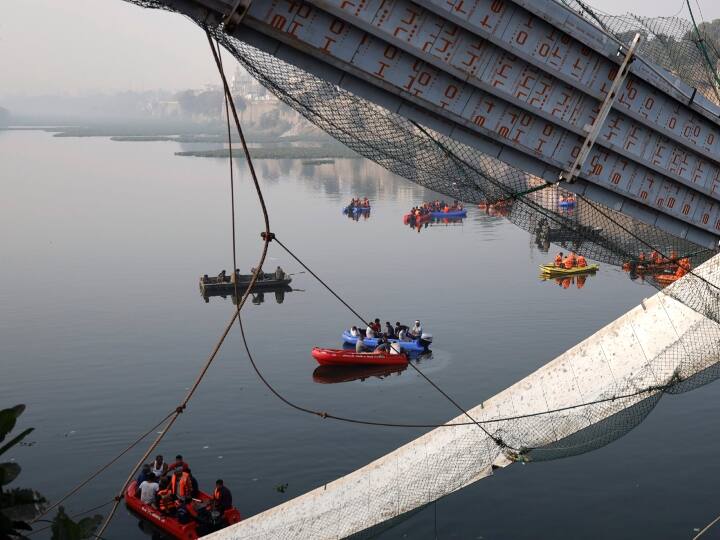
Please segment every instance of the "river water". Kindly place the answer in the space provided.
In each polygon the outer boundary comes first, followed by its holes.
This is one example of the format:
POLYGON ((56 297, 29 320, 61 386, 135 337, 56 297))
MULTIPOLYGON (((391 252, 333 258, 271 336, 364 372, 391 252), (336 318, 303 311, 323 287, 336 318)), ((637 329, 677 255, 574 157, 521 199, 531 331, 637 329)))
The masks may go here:
MULTIPOLYGON (((116 142, 101 138, 55 138, 45 132, 0 132, 1 197, 0 202, 0 405, 28 404, 20 425, 36 427, 28 446, 16 447, 9 455, 23 466, 20 484, 36 488, 52 501, 99 466, 179 403, 232 313, 231 299, 200 297, 198 277, 232 267, 227 160, 175 157, 176 143, 116 142)), ((276 234, 363 314, 392 322, 419 319, 435 337, 434 354, 418 366, 460 403, 470 408, 533 371, 656 291, 630 281, 621 270, 605 266, 581 288, 539 281, 537 266, 553 257, 537 250, 530 236, 504 220, 472 209, 463 224, 429 227, 418 232, 401 224, 403 212, 432 194, 362 159, 312 165, 298 161, 256 161, 276 234), (341 208, 352 195, 369 196, 374 206, 370 217, 356 222, 342 215, 341 208)), ((381 538, 473 538, 496 539, 573 538, 687 538, 719 512, 716 426, 720 405, 714 384, 687 394, 664 398, 646 421, 619 441, 591 453, 559 461, 513 466, 444 499, 382 534, 381 538)), ((420 435, 424 430, 350 425, 298 413, 280 402, 257 380, 234 329, 190 405, 159 448, 168 459, 182 452, 203 487, 222 476, 243 515, 253 515, 349 472, 420 435)), ((412 371, 345 382, 315 372, 311 346, 339 346, 342 329, 354 322, 350 313, 307 274, 297 274, 281 304, 270 294, 247 305, 243 316, 258 366, 279 391, 297 404, 342 415, 389 422, 441 423, 457 415, 456 409, 412 371)), ((243 161, 238 161, 238 255, 240 268, 249 271, 260 254, 261 215, 243 161)), ((138 453, 121 461, 65 505, 71 513, 111 499, 138 453)), ((122 509, 105 536, 110 539, 143 538, 137 519, 122 509)), ((299 266, 273 244, 265 268, 299 272, 299 266)))

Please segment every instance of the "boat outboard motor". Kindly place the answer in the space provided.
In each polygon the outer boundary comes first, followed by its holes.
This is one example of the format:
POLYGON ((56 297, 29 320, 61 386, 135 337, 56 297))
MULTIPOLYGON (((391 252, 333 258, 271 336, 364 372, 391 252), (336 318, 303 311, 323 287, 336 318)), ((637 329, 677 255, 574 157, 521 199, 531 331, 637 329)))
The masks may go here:
POLYGON ((426 350, 428 350, 430 345, 432 344, 433 339, 432 334, 427 333, 423 333, 419 339, 419 344, 426 350))

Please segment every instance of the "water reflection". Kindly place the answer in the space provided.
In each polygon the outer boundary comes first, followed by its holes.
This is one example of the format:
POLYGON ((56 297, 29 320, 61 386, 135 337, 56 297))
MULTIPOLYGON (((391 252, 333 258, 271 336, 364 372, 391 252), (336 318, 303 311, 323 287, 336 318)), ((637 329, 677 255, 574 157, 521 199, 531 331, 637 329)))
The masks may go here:
POLYGON ((576 224, 577 232, 570 228, 552 227, 547 218, 543 217, 538 222, 533 231, 534 237, 534 241, 539 250, 548 253, 551 242, 573 251, 578 252, 585 241, 586 242, 596 240, 596 243, 601 243, 601 238, 602 228, 594 227, 576 224))
POLYGON ((584 275, 576 276, 556 277, 552 277, 545 275, 541 275, 540 278, 541 281, 551 281, 553 282, 563 289, 568 289, 574 286, 578 289, 582 289, 585 287, 587 279, 591 274, 584 275))
POLYGON ((408 366, 319 366, 313 371, 312 378, 314 382, 322 384, 332 384, 355 381, 356 380, 364 381, 370 378, 384 379, 395 374, 399 375, 406 370, 408 366))
MULTIPOLYGON (((367 160, 342 158, 341 159, 305 160, 256 160, 255 165, 261 178, 271 184, 277 184, 292 179, 302 179, 305 189, 315 194, 322 193, 333 199, 339 199, 341 195, 349 193, 375 200, 397 200, 401 201, 428 200, 437 198, 438 194, 410 182, 399 182, 397 176, 367 160)), ((238 160, 237 167, 244 167, 244 160, 238 160)))
MULTIPOLYGON (((266 287, 251 293, 250 298, 252 303, 256 305, 263 304, 266 300, 265 294, 270 294, 274 295, 275 301, 278 305, 284 302, 286 293, 295 292, 304 292, 304 290, 298 289, 294 289, 288 285, 282 285, 275 287, 266 287)), ((224 299, 231 298, 234 305, 237 305, 239 297, 241 298, 245 291, 239 291, 239 295, 235 296, 234 292, 201 290, 201 295, 207 304, 211 297, 220 297, 224 299)))
POLYGON ((408 219, 404 219, 404 223, 408 225, 409 228, 417 231, 418 233, 422 230, 430 228, 463 226, 464 218, 439 218, 417 219, 411 215, 408 219))

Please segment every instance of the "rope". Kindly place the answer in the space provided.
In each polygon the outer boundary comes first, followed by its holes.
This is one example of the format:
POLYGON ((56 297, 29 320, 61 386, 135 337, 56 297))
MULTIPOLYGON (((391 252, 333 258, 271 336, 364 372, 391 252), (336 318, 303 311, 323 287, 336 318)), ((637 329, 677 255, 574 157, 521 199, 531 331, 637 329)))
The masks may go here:
MULTIPOLYGON (((70 517, 73 519, 103 508, 116 501, 114 498, 104 503, 91 508, 71 515, 70 517)), ((39 529, 35 529, 28 533, 24 536, 31 536, 49 529, 53 526, 49 525, 39 529)), ((41 521, 49 521, 37 519, 32 521, 34 522, 41 521)), ((99 536, 95 536, 96 538, 100 538, 99 536)))
POLYGON ((720 520, 720 516, 718 516, 705 527, 695 536, 694 535, 693 540, 697 540, 699 538, 720 520))
MULTIPOLYGON (((507 445, 502 440, 489 432, 476 421, 463 407, 426 375, 413 363, 409 362, 410 366, 424 379, 443 396, 484 432, 489 437, 497 444, 504 449, 507 445)), ((276 242, 293 258, 312 275, 344 305, 354 314, 367 324, 366 319, 363 317, 352 307, 336 293, 323 281, 301 260, 288 248, 275 237, 276 242)), ((280 395, 274 390, 272 391, 277 395, 280 395)), ((265 382, 264 378, 260 378, 265 382)))
POLYGON ((57 501, 45 509, 32 520, 29 522, 32 524, 38 521, 43 517, 56 508, 69 498, 79 491, 120 459, 124 455, 133 448, 164 423, 173 413, 172 411, 156 424, 143 433, 123 450, 108 462, 102 466, 85 479, 70 490, 57 501))
POLYGON ((705 41, 700 33, 700 31, 696 22, 693 11, 690 4, 690 0, 686 0, 687 7, 690 14, 691 20, 698 38, 696 45, 702 54, 706 62, 707 62, 708 70, 711 73, 715 80, 716 84, 720 85, 720 78, 710 58, 705 45, 705 41))
MULTIPOLYGON (((239 314, 254 286, 266 258, 269 244, 273 237, 270 231, 269 216, 260 185, 252 162, 233 99, 224 72, 219 54, 219 45, 216 49, 209 32, 206 28, 206 36, 222 81, 226 99, 229 103, 250 171, 262 211, 265 225, 265 231, 261 236, 263 240, 263 248, 257 266, 245 291, 216 345, 182 403, 174 412, 165 428, 150 446, 132 470, 123 484, 114 504, 109 513, 98 534, 101 537, 109 525, 116 512, 127 486, 132 480, 135 473, 160 443, 164 437, 172 427, 179 416, 183 412, 214 360, 239 314)), ((234 225, 233 227, 233 249, 235 245, 234 225)), ((234 202, 233 204, 233 226, 234 224, 234 202)), ((235 257, 235 248, 232 253, 235 257)))

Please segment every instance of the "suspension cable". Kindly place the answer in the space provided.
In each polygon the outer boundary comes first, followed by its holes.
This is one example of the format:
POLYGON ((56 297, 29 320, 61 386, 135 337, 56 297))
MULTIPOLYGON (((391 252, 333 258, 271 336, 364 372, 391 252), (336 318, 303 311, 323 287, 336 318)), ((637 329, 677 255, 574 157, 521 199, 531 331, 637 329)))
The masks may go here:
MULTIPOLYGON (((263 215, 265 230, 261 236, 263 240, 263 246, 259 260, 245 291, 241 299, 237 302, 236 307, 221 336, 190 390, 181 404, 172 415, 167 425, 147 450, 132 470, 123 484, 114 504, 100 530, 97 536, 102 536, 115 514, 127 486, 132 480, 135 473, 159 444, 186 407, 217 355, 240 312, 257 281, 259 273, 266 259, 269 244, 273 237, 270 231, 269 216, 262 192, 249 152, 226 77, 224 72, 219 54, 219 44, 217 51, 208 28, 206 31, 206 36, 222 81, 226 98, 228 100, 251 174, 263 215)), ((233 246, 235 243, 234 226, 233 228, 233 246)), ((235 267, 232 274, 235 275, 235 267)))
POLYGON ((35 518, 30 521, 30 525, 36 522, 56 508, 69 498, 79 491, 120 459, 124 455, 132 449, 160 426, 172 416, 173 412, 171 412, 141 435, 132 442, 118 454, 62 496, 54 503, 48 507, 43 509, 35 518))

